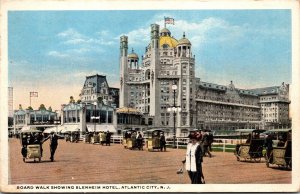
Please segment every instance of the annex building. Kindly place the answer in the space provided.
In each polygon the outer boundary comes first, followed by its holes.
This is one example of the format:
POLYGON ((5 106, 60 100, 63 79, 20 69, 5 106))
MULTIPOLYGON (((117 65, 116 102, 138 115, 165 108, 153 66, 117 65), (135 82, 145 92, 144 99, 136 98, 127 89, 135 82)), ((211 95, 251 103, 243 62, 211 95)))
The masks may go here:
POLYGON ((120 36, 120 107, 128 107, 135 108, 143 114, 143 123, 147 124, 149 128, 163 128, 167 134, 171 133, 175 123, 177 137, 186 134, 188 130, 195 128, 217 130, 231 130, 239 128, 246 128, 287 127, 290 125, 289 112, 289 85, 282 83, 282 85, 263 88, 245 89, 237 88, 232 81, 227 85, 221 85, 202 81, 200 78, 195 77, 195 57, 193 54, 192 44, 186 36, 184 32, 182 37, 176 39, 167 28, 160 29, 160 25, 152 24, 149 38, 150 44, 146 45, 144 54, 140 57, 132 50, 129 54, 128 49, 129 41, 127 36, 120 36), (176 112, 168 111, 173 107, 177 107, 176 112))

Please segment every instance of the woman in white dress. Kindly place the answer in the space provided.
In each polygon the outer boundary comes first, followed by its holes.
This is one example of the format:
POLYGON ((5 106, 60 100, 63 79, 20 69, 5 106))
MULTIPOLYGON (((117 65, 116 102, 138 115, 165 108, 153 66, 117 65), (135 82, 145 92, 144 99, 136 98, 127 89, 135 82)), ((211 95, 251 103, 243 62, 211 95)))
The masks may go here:
POLYGON ((184 161, 181 161, 186 164, 186 169, 190 178, 192 184, 200 184, 204 183, 204 177, 202 171, 202 151, 201 147, 198 142, 195 134, 191 134, 189 135, 190 141, 187 146, 186 156, 184 161), (203 181, 200 179, 203 178, 203 181))

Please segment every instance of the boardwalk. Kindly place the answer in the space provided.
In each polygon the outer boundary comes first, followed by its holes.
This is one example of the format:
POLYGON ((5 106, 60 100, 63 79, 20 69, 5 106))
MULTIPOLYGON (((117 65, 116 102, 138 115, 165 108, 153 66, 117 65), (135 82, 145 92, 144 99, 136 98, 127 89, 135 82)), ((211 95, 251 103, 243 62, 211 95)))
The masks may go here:
MULTIPOLYGON (((10 184, 104 184, 108 183, 121 184, 125 183, 140 184, 160 184, 169 183, 176 184, 180 183, 187 184, 190 182, 186 172, 182 175, 177 175, 176 171, 182 167, 181 162, 184 158, 185 150, 176 150, 170 149, 166 152, 161 152, 135 151, 124 149, 122 145, 114 144, 111 146, 104 146, 81 143, 71 143, 60 140, 55 158, 55 162, 50 162, 49 145, 49 141, 44 143, 44 155, 41 163, 32 163, 34 162, 23 163, 20 151, 20 142, 16 139, 9 139, 10 155, 10 184)), ((265 163, 238 162, 232 153, 213 152, 213 158, 204 158, 203 168, 207 184, 223 184, 246 183, 291 183, 291 171, 281 170, 274 168, 267 168, 265 163)))

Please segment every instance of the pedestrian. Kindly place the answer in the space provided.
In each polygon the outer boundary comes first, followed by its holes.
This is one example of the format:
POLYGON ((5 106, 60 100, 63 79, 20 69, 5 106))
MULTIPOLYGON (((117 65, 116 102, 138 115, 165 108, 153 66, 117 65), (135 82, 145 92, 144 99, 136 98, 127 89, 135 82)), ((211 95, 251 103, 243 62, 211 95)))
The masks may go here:
POLYGON ((141 133, 139 132, 138 131, 137 140, 137 146, 140 151, 142 149, 143 151, 143 137, 141 133))
POLYGON ((203 148, 203 156, 206 156, 206 152, 210 158, 212 156, 210 152, 208 146, 209 148, 209 141, 208 132, 204 132, 204 134, 202 138, 203 148))
POLYGON ((211 153, 212 149, 212 145, 214 137, 213 138, 213 134, 214 133, 210 132, 208 134, 208 149, 211 153))
POLYGON ((110 146, 111 133, 108 131, 106 133, 106 147, 107 145, 110 146))
POLYGON ((160 150, 163 151, 163 150, 166 151, 166 140, 163 132, 161 132, 160 135, 160 150))
POLYGON ((196 137, 198 142, 201 142, 202 138, 201 130, 197 130, 196 133, 196 137))
POLYGON ((28 145, 27 141, 28 143, 27 138, 27 134, 26 133, 22 135, 21 138, 21 142, 22 140, 21 145, 22 143, 21 153, 23 157, 23 161, 25 162, 25 159, 27 155, 27 145, 28 145))
POLYGON ((55 131, 51 131, 51 133, 48 137, 43 140, 43 142, 48 141, 46 140, 50 139, 50 152, 51 154, 50 159, 52 163, 54 160, 54 155, 58 145, 58 140, 59 136, 58 135, 53 132, 55 131))
POLYGON ((203 184, 204 182, 204 178, 202 170, 202 164, 203 160, 202 156, 203 156, 201 147, 197 141, 197 139, 196 135, 192 134, 189 135, 190 141, 187 146, 187 148, 185 160, 182 161, 183 164, 186 164, 186 169, 188 173, 189 177, 191 181, 191 184, 203 184))
POLYGON ((273 136, 270 132, 270 134, 268 134, 264 141, 264 145, 266 149, 266 156, 267 156, 266 158, 270 161, 268 162, 272 162, 272 157, 270 157, 273 149, 273 136))
POLYGON ((132 145, 132 149, 135 149, 133 148, 137 147, 136 142, 136 132, 133 132, 131 136, 132 145))
POLYGON ((106 136, 107 136, 106 132, 102 131, 101 134, 101 140, 99 140, 102 146, 103 146, 106 141, 106 136))
POLYGON ((89 137, 89 133, 88 131, 85 135, 85 143, 90 143, 90 138, 89 140, 90 135, 89 137))

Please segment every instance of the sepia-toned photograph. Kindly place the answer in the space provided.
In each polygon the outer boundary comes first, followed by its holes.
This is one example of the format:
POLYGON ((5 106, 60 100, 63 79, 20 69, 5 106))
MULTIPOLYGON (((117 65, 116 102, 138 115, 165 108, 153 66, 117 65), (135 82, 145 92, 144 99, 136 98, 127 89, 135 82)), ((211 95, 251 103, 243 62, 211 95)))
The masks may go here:
POLYGON ((274 1, 260 2, 244 1, 237 5, 231 2, 188 2, 155 1, 155 5, 147 0, 139 1, 98 1, 86 3, 73 1, 19 2, 4 1, 1 10, 1 51, 1 121, 1 192, 203 192, 231 191, 250 192, 299 192, 299 135, 298 101, 299 67, 299 29, 299 1, 274 1))

